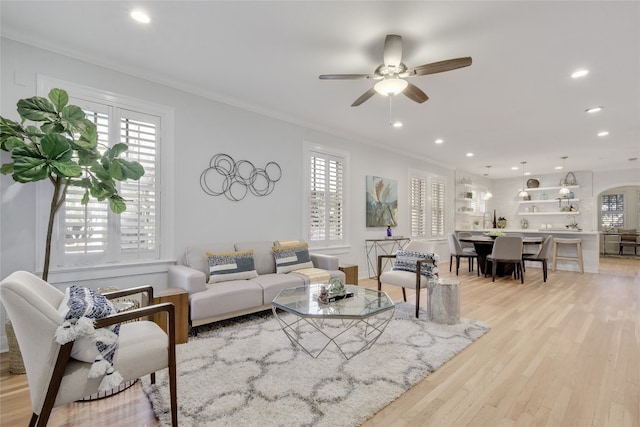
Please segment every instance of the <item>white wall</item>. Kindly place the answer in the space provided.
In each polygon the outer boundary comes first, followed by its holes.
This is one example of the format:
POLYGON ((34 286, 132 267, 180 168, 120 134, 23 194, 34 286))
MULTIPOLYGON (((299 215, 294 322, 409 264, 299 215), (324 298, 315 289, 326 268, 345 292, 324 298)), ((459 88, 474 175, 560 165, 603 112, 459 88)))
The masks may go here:
MULTIPOLYGON (((365 225, 365 176, 374 175, 398 180, 400 224, 394 231, 396 235, 408 236, 408 170, 412 169, 446 176, 449 188, 453 189, 453 172, 428 161, 359 143, 230 106, 225 104, 3 38, 1 42, 1 92, 0 115, 18 120, 15 105, 17 100, 35 95, 37 74, 128 96, 171 107, 175 110, 175 152, 162 154, 175 156, 175 249, 169 258, 177 259, 189 245, 211 242, 290 239, 300 237, 302 228, 302 149, 304 140, 350 152, 350 162, 347 219, 350 250, 339 254, 341 262, 359 264, 360 278, 367 275, 364 239, 384 237, 384 229, 368 229, 365 225), (238 203, 205 194, 200 187, 200 174, 208 165, 210 157, 223 152, 238 160, 248 160, 260 167, 273 160, 282 167, 282 177, 272 194, 260 198, 250 195, 238 203)), ((0 279, 17 270, 38 271, 42 267, 35 265, 35 184, 16 184, 9 176, 0 176, 0 279)), ((115 285, 121 288, 150 283, 158 289, 167 287, 166 273, 77 282, 92 287, 115 285)), ((443 241, 435 245, 442 258, 448 260, 448 250, 443 241)), ((1 163, 10 162, 9 156, 2 151, 1 163)), ((453 229, 453 214, 446 222, 448 229, 453 229)), ((453 212, 452 199, 447 201, 448 212, 453 212)), ((0 320, 4 323, 4 309, 0 320)))

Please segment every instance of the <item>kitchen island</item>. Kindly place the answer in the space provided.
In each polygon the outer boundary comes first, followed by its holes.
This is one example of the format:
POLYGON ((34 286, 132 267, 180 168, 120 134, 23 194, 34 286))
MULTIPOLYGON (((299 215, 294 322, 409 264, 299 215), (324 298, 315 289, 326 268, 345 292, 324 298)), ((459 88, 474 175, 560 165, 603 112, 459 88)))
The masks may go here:
MULTIPOLYGON (((597 273, 599 268, 600 240, 600 233, 592 231, 580 231, 568 229, 541 229, 537 230, 527 229, 498 229, 508 234, 521 234, 527 237, 541 237, 549 235, 560 238, 580 238, 582 241, 582 247, 584 267, 584 271, 590 273, 597 273)), ((558 270, 574 271, 579 272, 579 267, 577 263, 569 261, 559 260, 557 267, 558 270)), ((470 232, 473 234, 482 234, 496 229, 482 229, 470 230, 456 230, 456 235, 460 232, 470 232)), ((560 244, 560 254, 562 255, 564 250, 575 250, 572 248, 565 248, 560 244)))

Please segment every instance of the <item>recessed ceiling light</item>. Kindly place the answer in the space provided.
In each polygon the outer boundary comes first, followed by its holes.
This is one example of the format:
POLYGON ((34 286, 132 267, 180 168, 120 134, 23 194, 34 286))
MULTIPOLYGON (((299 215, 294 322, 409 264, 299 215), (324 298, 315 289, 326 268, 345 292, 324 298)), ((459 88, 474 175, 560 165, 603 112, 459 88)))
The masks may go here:
POLYGON ((557 166, 553 169, 558 170, 562 170, 563 168, 563 166, 557 166))
POLYGON ((393 122, 392 126, 396 128, 399 128, 403 126, 403 123, 399 121, 394 121, 396 122, 393 122))
POLYGON ((137 9, 131 12, 130 15, 133 19, 141 23, 145 24, 150 23, 151 20, 148 14, 141 10, 137 9))
POLYGON ((532 174, 529 172, 524 172, 524 175, 527 176, 528 176, 532 174))
POLYGON ((577 70, 571 74, 571 77, 575 79, 576 78, 578 78, 586 76, 589 72, 589 70, 585 69, 580 69, 578 70, 577 70))
POLYGON ((598 133, 597 136, 601 137, 608 136, 609 134, 609 132, 607 131, 602 131, 598 133))
POLYGON ((588 109, 584 111, 588 113, 593 113, 601 111, 604 108, 601 106, 597 106, 589 108, 588 109))
POLYGON ((517 170, 520 168, 518 166, 515 166, 511 167, 511 170, 517 170))
POLYGON ((440 139, 436 139, 434 142, 437 144, 443 144, 444 140, 439 138, 440 139))
POLYGON ((465 156, 469 157, 473 157, 474 155, 475 154, 470 152, 465 154, 467 155, 465 156))

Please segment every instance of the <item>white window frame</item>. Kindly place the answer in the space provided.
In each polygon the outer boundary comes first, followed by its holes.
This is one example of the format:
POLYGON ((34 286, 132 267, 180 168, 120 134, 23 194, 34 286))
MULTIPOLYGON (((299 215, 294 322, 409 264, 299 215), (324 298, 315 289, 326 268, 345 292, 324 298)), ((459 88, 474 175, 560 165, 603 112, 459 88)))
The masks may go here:
MULTIPOLYGON (((600 229, 604 230, 611 228, 618 228, 625 227, 626 221, 625 209, 626 209, 625 197, 625 193, 610 193, 601 195, 600 200, 600 229), (616 203, 619 206, 621 198, 623 208, 620 210, 608 210, 606 211, 602 210, 602 207, 605 203, 604 198, 608 198, 614 196, 618 199, 616 203), (604 225, 605 217, 610 217, 622 215, 622 225, 604 225)), ((610 206, 609 202, 606 204, 610 206)))
MULTIPOLYGON (((52 253, 49 280, 53 283, 75 280, 87 280, 112 277, 119 277, 126 274, 143 274, 165 272, 167 264, 173 263, 175 222, 174 205, 175 158, 174 154, 175 114, 173 108, 126 96, 44 76, 37 75, 37 95, 46 98, 51 89, 57 87, 65 89, 68 93, 72 103, 80 103, 76 100, 85 100, 90 103, 108 104, 158 117, 161 124, 158 140, 157 155, 159 159, 159 169, 156 176, 158 181, 157 192, 159 199, 159 219, 156 224, 159 252, 147 259, 126 259, 126 257, 108 261, 87 259, 87 263, 80 265, 60 265, 60 254, 56 252, 60 245, 59 229, 62 225, 60 211, 56 217, 56 224, 52 244, 52 253)), ((36 202, 36 269, 41 269, 43 264, 46 239, 46 233, 52 190, 51 185, 48 181, 38 182, 36 202)))
POLYGON ((446 237, 447 209, 446 203, 447 197, 447 191, 446 178, 441 176, 413 170, 409 174, 409 213, 410 235, 415 238, 434 239, 441 239, 446 237), (423 217, 422 219, 424 230, 422 234, 416 234, 412 221, 413 215, 415 210, 413 196, 413 180, 419 180, 425 185, 425 206, 421 209, 423 217), (433 230, 435 224, 433 200, 434 200, 433 187, 435 185, 442 186, 443 190, 441 201, 442 228, 439 233, 434 233, 433 230))
POLYGON ((314 143, 307 141, 303 141, 303 192, 302 199, 304 201, 302 212, 302 227, 301 234, 311 249, 324 250, 329 253, 344 253, 348 252, 349 246, 349 229, 348 225, 349 211, 349 180, 350 154, 346 151, 314 143), (310 229, 311 203, 311 166, 310 164, 311 156, 318 154, 333 158, 338 159, 342 162, 343 182, 342 195, 343 193, 342 208, 342 239, 338 240, 311 240, 310 229))

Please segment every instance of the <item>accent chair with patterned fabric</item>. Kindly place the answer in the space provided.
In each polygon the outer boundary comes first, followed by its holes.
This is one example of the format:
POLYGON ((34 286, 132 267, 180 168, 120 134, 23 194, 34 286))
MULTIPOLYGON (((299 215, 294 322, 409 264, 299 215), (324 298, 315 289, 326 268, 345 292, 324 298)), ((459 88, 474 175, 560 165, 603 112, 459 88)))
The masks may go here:
POLYGON ((382 283, 398 286, 402 287, 403 298, 406 303, 406 288, 414 289, 416 293, 416 318, 419 318, 420 290, 426 288, 430 279, 438 277, 438 273, 437 264, 439 260, 438 255, 433 252, 433 248, 431 243, 412 240, 406 245, 404 249, 398 251, 394 254, 378 255, 377 270, 378 290, 382 291, 382 283), (383 258, 390 258, 394 260, 392 269, 389 271, 382 271, 383 258))
MULTIPOLYGON (((151 373, 151 382, 155 384, 155 372, 168 367, 172 425, 177 427, 177 403, 174 306, 169 303, 158 304, 101 317, 99 313, 103 308, 84 310, 80 316, 89 319, 83 326, 78 320, 64 314, 69 311, 66 307, 91 306, 78 299, 68 303, 64 293, 31 273, 17 270, 0 283, 0 296, 14 329, 24 361, 33 413, 29 426, 46 426, 53 407, 72 402, 97 393, 107 376, 115 372, 119 373, 117 381, 131 381, 151 373), (107 372, 92 372, 96 364, 77 360, 72 356, 76 341, 70 334, 60 341, 57 336, 62 330, 78 326, 98 337, 102 329, 119 324, 119 330, 113 365, 107 372), (163 312, 168 316, 169 334, 165 333, 156 323, 146 320, 147 316, 163 312), (126 322, 140 317, 144 319, 134 322, 126 322)), ((153 288, 149 286, 135 288, 104 294, 107 298, 116 298, 139 293, 146 293, 149 301, 153 301, 153 288)), ((93 292, 77 292, 82 298, 99 300, 93 292)), ((70 298, 74 298, 75 292, 70 294, 70 298)), ((115 335, 105 334, 114 339, 115 335)), ((99 344, 97 338, 94 347, 99 344)))

